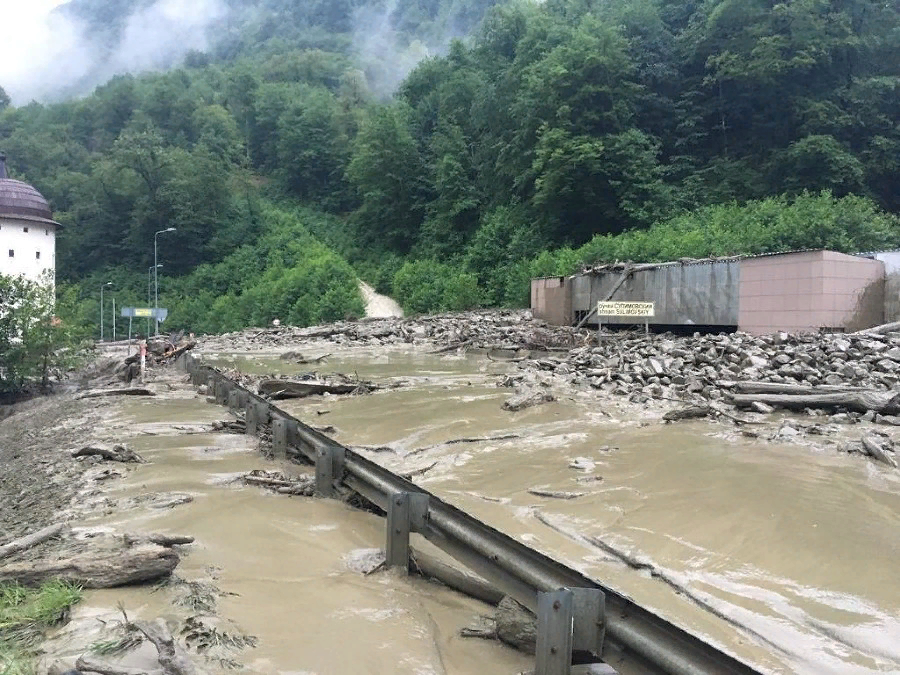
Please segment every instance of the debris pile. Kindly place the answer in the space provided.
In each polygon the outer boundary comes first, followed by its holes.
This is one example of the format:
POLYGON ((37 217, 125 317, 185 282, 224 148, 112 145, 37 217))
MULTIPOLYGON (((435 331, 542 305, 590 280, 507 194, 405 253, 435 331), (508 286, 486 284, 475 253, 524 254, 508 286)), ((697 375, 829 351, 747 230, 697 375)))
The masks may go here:
MULTIPOLYGON (((550 326, 544 322, 533 320, 529 311, 513 310, 499 310, 433 315, 406 319, 398 318, 386 318, 352 322, 343 322, 306 328, 283 326, 261 330, 230 333, 204 339, 204 349, 221 351, 289 347, 296 348, 302 344, 317 340, 327 341, 333 344, 348 346, 358 345, 371 346, 398 344, 439 345, 442 353, 464 348, 477 349, 568 349, 585 343, 589 338, 588 334, 571 328, 550 326)), ((331 354, 309 358, 296 351, 290 351, 281 358, 302 363, 319 363, 331 354)))

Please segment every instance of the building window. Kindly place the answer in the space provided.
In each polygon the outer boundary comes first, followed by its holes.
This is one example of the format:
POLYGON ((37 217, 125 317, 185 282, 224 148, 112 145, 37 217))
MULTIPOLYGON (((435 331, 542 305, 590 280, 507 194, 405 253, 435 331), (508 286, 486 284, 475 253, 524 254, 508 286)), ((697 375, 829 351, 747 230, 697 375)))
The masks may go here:
POLYGON ((14 250, 12 249, 10 249, 8 253, 8 254, 10 258, 14 257, 14 250))
POLYGON ((29 232, 29 228, 28 227, 24 227, 23 230, 26 234, 27 233, 29 232))
POLYGON ((40 260, 40 251, 37 251, 36 254, 36 259, 40 260))

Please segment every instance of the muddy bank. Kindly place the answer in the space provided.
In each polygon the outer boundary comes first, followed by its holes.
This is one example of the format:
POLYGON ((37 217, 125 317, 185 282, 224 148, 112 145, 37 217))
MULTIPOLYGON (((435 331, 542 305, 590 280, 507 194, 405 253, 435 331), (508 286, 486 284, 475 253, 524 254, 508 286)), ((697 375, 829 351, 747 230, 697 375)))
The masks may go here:
MULTIPOLYGON (((431 582, 386 573, 364 577, 350 562, 358 552, 383 543, 383 519, 338 502, 308 498, 312 480, 306 467, 266 460, 267 441, 233 432, 242 422, 192 388, 179 370, 156 369, 140 384, 155 395, 78 398, 79 392, 27 404, 0 423, 0 445, 10 468, 4 473, 1 546, 50 522, 65 523, 52 537, 0 559, 0 567, 29 582, 34 573, 69 578, 87 588, 84 601, 73 609, 71 621, 48 638, 38 672, 59 672, 80 662, 89 671, 98 659, 147 672, 158 670, 158 651, 144 630, 163 617, 175 641, 200 670, 212 672, 234 669, 273 675, 289 671, 322 672, 476 673, 487 663, 499 672, 519 672, 529 659, 499 646, 461 642, 456 633, 485 609, 479 604, 431 582), (158 560, 162 574, 107 583, 107 574, 127 575, 135 558, 158 560), (26 488, 44 503, 21 499, 26 488), (347 633, 356 636, 352 650, 344 642, 347 633)), ((120 386, 114 367, 104 364, 98 377, 85 378, 84 389, 109 391, 120 386)))

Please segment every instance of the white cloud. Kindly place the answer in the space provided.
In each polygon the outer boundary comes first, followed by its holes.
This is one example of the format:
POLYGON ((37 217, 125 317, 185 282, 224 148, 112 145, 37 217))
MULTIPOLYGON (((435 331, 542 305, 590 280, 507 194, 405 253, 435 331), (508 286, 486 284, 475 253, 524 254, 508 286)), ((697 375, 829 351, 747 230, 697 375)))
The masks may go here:
POLYGON ((167 68, 177 64, 191 49, 204 50, 208 48, 207 30, 213 22, 225 17, 226 8, 222 0, 160 0, 128 17, 120 41, 110 52, 90 43, 83 26, 53 10, 68 0, 0 0, 0 17, 3 21, 3 49, 0 53, 0 84, 18 106, 33 100, 48 101, 63 95, 83 94, 117 74, 167 68))

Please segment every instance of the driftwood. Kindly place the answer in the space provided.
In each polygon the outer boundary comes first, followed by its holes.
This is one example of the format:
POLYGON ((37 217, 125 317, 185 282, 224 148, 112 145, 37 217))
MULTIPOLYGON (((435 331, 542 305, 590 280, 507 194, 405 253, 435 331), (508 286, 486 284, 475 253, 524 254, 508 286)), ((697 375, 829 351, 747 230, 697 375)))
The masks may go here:
POLYGON ((891 332, 900 331, 900 322, 893 322, 885 324, 855 332, 854 335, 868 335, 883 334, 891 332))
POLYGON ((115 445, 112 449, 95 447, 90 446, 82 448, 73 452, 71 457, 98 456, 107 461, 112 461, 126 463, 145 463, 145 460, 138 454, 122 445, 115 445))
POLYGON ((281 400, 293 398, 304 398, 310 396, 325 394, 336 394, 343 395, 353 393, 362 388, 366 390, 374 388, 368 383, 331 383, 323 381, 313 381, 303 382, 273 379, 261 381, 258 386, 258 393, 274 400, 281 400))
POLYGON ((47 527, 1 546, 0 547, 0 559, 33 547, 59 535, 63 530, 65 526, 62 522, 47 527))
POLYGON ((157 649, 159 662, 165 675, 199 675, 200 672, 192 661, 187 656, 183 650, 177 645, 164 620, 158 619, 152 622, 137 622, 136 626, 157 649))
POLYGON ((900 394, 886 392, 863 391, 807 395, 765 394, 732 394, 732 402, 738 407, 749 407, 755 402, 761 402, 772 406, 795 410, 804 410, 808 408, 837 409, 842 408, 863 413, 870 411, 885 414, 895 414, 900 412, 900 394))
POLYGON ((695 405, 669 411, 662 417, 665 422, 679 421, 677 420, 702 418, 707 417, 712 411, 709 406, 699 406, 695 405))
POLYGON ((10 564, 0 567, 0 582, 14 582, 27 586, 36 586, 50 579, 61 579, 90 589, 109 588, 148 582, 169 576, 179 563, 179 556, 170 549, 158 546, 144 546, 92 555, 86 555, 60 560, 10 564))
POLYGON ((479 577, 473 575, 443 563, 417 550, 410 548, 410 555, 409 570, 426 577, 432 578, 459 592, 492 605, 497 605, 503 599, 504 594, 479 577))
POLYGON ((84 672, 97 673, 101 675, 163 675, 163 671, 158 669, 150 670, 139 668, 135 668, 106 662, 86 654, 78 658, 75 665, 78 672, 84 672))
POLYGON ((428 353, 432 354, 441 354, 451 352, 470 345, 473 342, 472 339, 454 343, 437 349, 428 353))
POLYGON ((874 458, 897 469, 897 463, 895 459, 887 453, 878 440, 872 437, 862 437, 862 444, 866 451, 874 458))
POLYGON ((584 496, 585 493, 581 492, 551 491, 552 490, 534 489, 527 489, 528 493, 535 496, 549 498, 567 500, 572 500, 584 496))
POLYGON ((868 388, 837 385, 811 385, 763 382, 759 381, 745 381, 735 382, 717 381, 717 386, 734 390, 739 393, 748 394, 777 394, 800 395, 812 395, 872 391, 868 388))
POLYGON ((177 545, 184 545, 193 543, 196 539, 192 536, 178 535, 170 535, 158 533, 151 533, 147 534, 139 533, 128 533, 123 536, 125 544, 129 546, 139 546, 149 544, 153 544, 167 548, 177 545))
POLYGON ((167 361, 176 359, 184 353, 194 348, 196 344, 195 342, 189 342, 180 346, 169 352, 164 353, 162 356, 156 359, 157 363, 161 363, 167 361))
POLYGON ((555 401, 555 397, 551 394, 544 392, 531 390, 513 396, 503 403, 502 409, 515 412, 544 403, 555 401))
POLYGON ((86 399, 102 397, 117 396, 155 396, 155 393, 145 388, 125 388, 123 389, 116 389, 89 391, 77 396, 76 399, 86 399))
POLYGON ((535 650, 537 631, 537 620, 535 615, 519 603, 507 595, 499 602, 494 619, 496 623, 498 639, 508 645, 527 654, 534 654, 535 650))
MULTIPOLYGON (((418 448, 409 452, 405 456, 407 457, 424 452, 449 445, 464 444, 509 440, 520 438, 519 434, 505 434, 501 435, 484 437, 466 437, 454 439, 431 445, 418 448)), ((393 449, 387 448, 389 450, 393 451, 393 449)))

